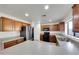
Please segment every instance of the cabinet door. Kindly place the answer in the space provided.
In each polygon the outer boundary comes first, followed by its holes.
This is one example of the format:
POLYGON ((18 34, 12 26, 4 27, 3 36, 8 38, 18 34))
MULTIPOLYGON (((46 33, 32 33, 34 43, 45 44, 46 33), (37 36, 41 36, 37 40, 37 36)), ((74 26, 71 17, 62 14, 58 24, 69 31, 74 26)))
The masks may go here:
POLYGON ((14 41, 5 42, 4 45, 4 49, 15 45, 17 44, 16 41, 17 40, 12 40, 14 41))
POLYGON ((24 23, 22 23, 22 26, 30 26, 30 24, 24 23))
POLYGON ((17 40, 17 44, 24 42, 24 39, 17 39, 16 42, 17 40))
POLYGON ((27 24, 26 23, 22 23, 22 26, 27 26, 27 24))
POLYGON ((2 22, 3 20, 2 25, 2 31, 13 31, 13 21, 7 18, 3 18, 2 16, 2 22))
POLYGON ((59 26, 60 25, 56 24, 51 26, 53 32, 54 31, 59 31, 59 26))
POLYGON ((17 21, 14 21, 14 30, 17 31, 21 31, 22 23, 17 21))
POLYGON ((50 37, 49 41, 55 43, 57 43, 57 40, 55 35, 50 35, 50 37))
POLYGON ((2 19, 0 17, 0 31, 2 31, 2 19))
POLYGON ((75 5, 73 8, 73 31, 75 32, 79 32, 79 5, 75 5))
POLYGON ((50 25, 41 25, 41 29, 43 32, 45 28, 48 28, 50 32, 51 28, 50 30, 50 25))

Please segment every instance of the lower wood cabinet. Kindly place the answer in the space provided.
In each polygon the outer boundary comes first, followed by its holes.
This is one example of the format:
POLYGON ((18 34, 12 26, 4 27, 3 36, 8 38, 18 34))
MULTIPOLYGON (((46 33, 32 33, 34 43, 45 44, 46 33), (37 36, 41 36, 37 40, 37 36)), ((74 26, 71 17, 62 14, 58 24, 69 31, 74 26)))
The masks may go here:
POLYGON ((7 42, 4 43, 4 49, 8 48, 17 44, 24 42, 24 39, 18 39, 16 40, 15 40, 7 42))
MULTIPOLYGON (((57 43, 57 39, 55 35, 49 35, 49 40, 48 41, 53 43, 57 43)), ((44 41, 42 33, 40 36, 40 40, 43 41, 44 41)))
POLYGON ((14 41, 5 42, 4 45, 4 49, 15 45, 17 44, 16 41, 17 40, 12 40, 14 41))
POLYGON ((24 42, 24 39, 20 39, 16 40, 16 43, 18 44, 24 42))
POLYGON ((53 43, 57 43, 57 39, 55 35, 50 35, 49 39, 50 37, 49 41, 53 43))

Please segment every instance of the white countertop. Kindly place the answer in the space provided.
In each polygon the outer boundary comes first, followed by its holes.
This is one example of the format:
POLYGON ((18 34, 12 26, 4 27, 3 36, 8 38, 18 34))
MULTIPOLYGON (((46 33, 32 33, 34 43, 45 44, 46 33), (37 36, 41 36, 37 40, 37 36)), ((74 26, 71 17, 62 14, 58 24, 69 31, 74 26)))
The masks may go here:
POLYGON ((2 43, 14 40, 22 38, 25 38, 23 37, 14 37, 10 38, 1 38, 0 40, 2 43))
POLYGON ((53 35, 62 33, 64 32, 56 31, 41 31, 40 35, 41 34, 44 34, 44 32, 49 32, 51 36, 53 34, 55 34, 53 35))
POLYGON ((14 40, 23 38, 25 37, 15 37, 15 38, 3 39, 4 40, 1 42, 5 43, 3 42, 8 42, 14 40))

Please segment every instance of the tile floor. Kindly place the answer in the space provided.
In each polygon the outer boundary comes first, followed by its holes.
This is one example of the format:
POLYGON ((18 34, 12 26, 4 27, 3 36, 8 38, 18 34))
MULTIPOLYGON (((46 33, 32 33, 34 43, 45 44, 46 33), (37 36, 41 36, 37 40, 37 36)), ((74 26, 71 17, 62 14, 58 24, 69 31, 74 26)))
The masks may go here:
POLYGON ((79 46, 78 45, 79 43, 78 43, 71 41, 67 42, 63 41, 59 41, 58 39, 59 44, 57 47, 55 44, 41 41, 27 41, 12 47, 6 49, 0 52, 1 55, 78 55, 79 53, 79 46))

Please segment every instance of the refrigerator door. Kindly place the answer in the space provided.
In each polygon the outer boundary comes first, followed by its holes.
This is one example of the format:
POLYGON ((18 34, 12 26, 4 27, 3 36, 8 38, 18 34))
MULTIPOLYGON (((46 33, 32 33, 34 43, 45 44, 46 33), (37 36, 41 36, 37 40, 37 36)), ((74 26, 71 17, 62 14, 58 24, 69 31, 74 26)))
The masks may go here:
POLYGON ((26 40, 26 27, 22 27, 20 33, 20 37, 24 37, 24 40, 26 40))

